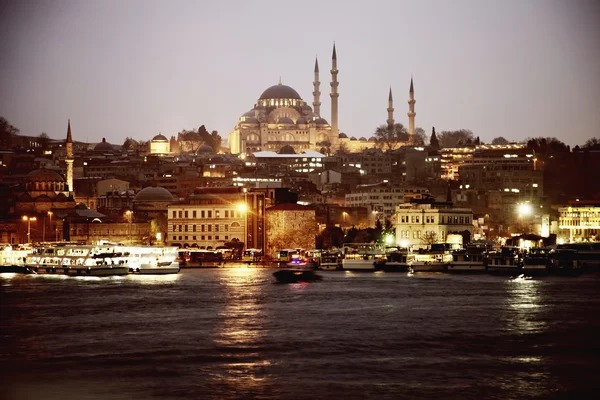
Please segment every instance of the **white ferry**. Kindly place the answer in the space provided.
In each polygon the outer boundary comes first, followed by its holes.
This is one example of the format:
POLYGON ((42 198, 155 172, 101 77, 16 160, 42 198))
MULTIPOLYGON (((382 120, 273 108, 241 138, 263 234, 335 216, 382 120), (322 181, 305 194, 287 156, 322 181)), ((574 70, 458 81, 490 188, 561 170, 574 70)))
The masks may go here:
POLYGON ((384 263, 386 260, 385 250, 380 246, 374 244, 362 243, 350 243, 344 244, 343 253, 344 257, 342 261, 342 270, 377 270, 379 265, 384 263))
POLYGON ((0 244, 0 272, 10 272, 29 273, 33 272, 25 265, 26 258, 31 251, 31 248, 25 246, 6 244, 0 244))
POLYGON ((128 260, 130 272, 141 274, 177 274, 180 270, 180 266, 177 260, 179 253, 179 249, 174 246, 120 246, 119 249, 123 251, 128 260))
POLYGON ((414 259, 411 265, 413 272, 445 272, 452 261, 452 255, 448 248, 448 245, 444 243, 432 244, 431 249, 426 251, 414 252, 414 259))
POLYGON ((448 266, 447 271, 452 273, 471 272, 486 272, 485 260, 487 247, 478 245, 468 245, 465 250, 454 251, 452 254, 452 260, 448 266))

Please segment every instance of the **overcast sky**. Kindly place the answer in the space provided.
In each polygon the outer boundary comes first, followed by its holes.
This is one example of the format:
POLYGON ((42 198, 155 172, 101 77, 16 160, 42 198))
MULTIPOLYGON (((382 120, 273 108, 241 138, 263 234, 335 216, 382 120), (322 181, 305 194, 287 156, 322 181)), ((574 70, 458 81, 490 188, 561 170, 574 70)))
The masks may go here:
POLYGON ((376 126, 386 123, 388 87, 392 86, 396 121, 407 124, 407 102, 410 77, 414 76, 416 99, 416 126, 439 131, 466 128, 487 142, 500 135, 515 141, 538 136, 554 136, 571 145, 582 144, 591 137, 600 137, 600 1, 511 0, 367 1, 207 1, 86 0, 0 1, 0 113, 27 136, 47 132, 53 139, 66 136, 67 118, 71 119, 74 139, 97 142, 104 136, 110 143, 121 144, 127 136, 147 141, 160 132, 167 136, 205 124, 208 130, 218 130, 225 140, 242 114, 251 109, 263 90, 280 80, 296 89, 307 103, 312 103, 313 60, 318 56, 321 72, 322 116, 330 121, 330 75, 332 42, 336 42, 339 73, 339 129, 351 136, 372 136, 376 126))

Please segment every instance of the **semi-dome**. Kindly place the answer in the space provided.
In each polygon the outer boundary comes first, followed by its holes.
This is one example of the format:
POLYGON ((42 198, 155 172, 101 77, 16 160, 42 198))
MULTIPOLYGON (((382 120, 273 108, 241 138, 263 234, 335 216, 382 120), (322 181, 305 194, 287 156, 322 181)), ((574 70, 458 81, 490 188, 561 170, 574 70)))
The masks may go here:
POLYGON ((359 141, 366 141, 366 138, 365 137, 361 137, 360 136, 359 141))
POLYGON ((214 151, 212 147, 210 145, 204 144, 198 150, 199 153, 213 153, 214 151))
POLYGON ((287 117, 280 117, 277 122, 279 124, 294 124, 294 122, 291 118, 287 117))
POLYGON ((374 137, 370 137, 368 140, 368 141, 373 142, 377 141, 376 140, 376 138, 374 137))
POLYGON ((259 122, 256 118, 249 116, 244 116, 243 119, 242 123, 253 124, 258 124, 259 122))
POLYGON ((304 117, 300 117, 299 119, 298 117, 297 124, 307 124, 307 122, 305 118, 304 117))
POLYGON ((279 154, 296 154, 292 146, 288 145, 285 145, 280 149, 279 154))
POLYGON ((349 137, 344 133, 343 132, 339 134, 338 137, 338 138, 343 139, 345 139, 349 137))
POLYGON ((113 147, 109 142, 108 143, 104 137, 101 142, 95 145, 94 150, 97 151, 113 151, 113 147))
POLYGON ((326 125, 329 123, 323 118, 318 118, 313 121, 318 125, 326 125))
POLYGON ((241 116, 245 117, 254 117, 255 115, 255 111, 253 110, 249 110, 251 111, 248 111, 241 116))
POLYGON ((279 84, 270 87, 264 91, 261 95, 259 99, 296 99, 301 100, 300 96, 296 90, 286 85, 279 84))
POLYGON ((160 134, 158 134, 151 140, 154 142, 167 142, 168 140, 164 135, 160 134))
POLYGON ((43 182, 65 182, 64 177, 56 171, 44 168, 40 168, 32 171, 27 174, 26 180, 36 182, 34 181, 43 182))
POLYGON ((356 141, 357 140, 356 137, 353 136, 349 139, 352 141, 356 141))
POLYGON ((143 189, 134 197, 134 201, 137 202, 143 201, 144 202, 173 202, 174 200, 173 195, 166 189, 162 187, 151 186, 143 189))

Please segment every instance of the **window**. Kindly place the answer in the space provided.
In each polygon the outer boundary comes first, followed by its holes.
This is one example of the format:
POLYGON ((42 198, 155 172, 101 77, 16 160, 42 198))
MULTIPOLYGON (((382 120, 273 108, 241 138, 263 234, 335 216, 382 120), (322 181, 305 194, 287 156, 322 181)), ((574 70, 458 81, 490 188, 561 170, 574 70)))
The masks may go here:
POLYGON ((208 236, 208 240, 212 240, 212 236, 208 236))
POLYGON ((192 225, 192 231, 195 232, 196 232, 196 225, 192 225))
POLYGON ((219 225, 217 224, 215 224, 215 232, 219 232, 219 225))
POLYGON ((212 210, 209 210, 208 212, 207 210, 208 218, 212 218, 212 210))
POLYGON ((176 218, 177 213, 174 209, 172 213, 172 218, 176 218))
POLYGON ((203 223, 201 226, 201 232, 204 232, 205 230, 205 226, 203 223))
POLYGON ((208 224, 208 232, 211 232, 212 230, 212 225, 210 224, 208 224))
POLYGON ((216 210, 215 212, 215 216, 216 218, 220 218, 220 210, 216 210))
POLYGON ((187 209, 184 213, 184 217, 187 218, 188 218, 188 213, 187 209))
POLYGON ((178 217, 181 218, 182 218, 182 211, 180 211, 182 210, 178 211, 178 217))
POLYGON ((224 217, 227 218, 229 217, 229 212, 230 211, 226 210, 224 212, 224 217))
POLYGON ((192 236, 192 240, 196 241, 194 240, 196 240, 196 236, 192 236))
POLYGON ((215 240, 219 240, 219 236, 215 236, 215 240))
POLYGON ((228 227, 230 227, 226 224, 225 223, 224 228, 225 232, 228 232, 228 227))
POLYGON ((184 231, 187 232, 188 230, 188 225, 186 225, 188 224, 184 225, 184 231))
POLYGON ((192 212, 192 217, 195 218, 197 217, 197 211, 195 210, 193 211, 192 212))
POLYGON ((203 234, 201 237, 201 240, 205 240, 205 236, 203 234))
POLYGON ((201 218, 205 218, 205 212, 203 209, 201 212, 201 218))

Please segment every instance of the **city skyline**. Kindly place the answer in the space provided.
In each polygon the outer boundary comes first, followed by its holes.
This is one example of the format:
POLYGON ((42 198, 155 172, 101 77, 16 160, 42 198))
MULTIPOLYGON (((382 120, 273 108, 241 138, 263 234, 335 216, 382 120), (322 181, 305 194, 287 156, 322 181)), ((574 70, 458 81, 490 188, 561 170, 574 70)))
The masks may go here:
POLYGON ((411 75, 415 81, 416 124, 429 134, 433 125, 437 131, 469 129, 487 143, 499 135, 516 142, 529 137, 555 137, 574 147, 597 135, 600 86, 596 71, 600 69, 600 54, 595 46, 600 28, 594 22, 600 8, 591 2, 509 2, 497 9, 492 2, 461 1, 457 3, 431 2, 424 4, 377 2, 368 10, 355 4, 306 2, 300 10, 275 2, 262 2, 257 5, 179 2, 174 5, 163 2, 129 2, 123 6, 111 1, 98 4, 66 1, 55 3, 41 1, 29 5, 5 4, 1 13, 6 33, 1 43, 0 81, 4 89, 0 99, 0 114, 21 130, 21 134, 35 136, 45 132, 55 139, 64 139, 67 119, 71 119, 76 140, 98 142, 105 136, 110 143, 121 144, 127 136, 147 141, 160 132, 168 136, 203 125, 226 139, 240 117, 258 98, 263 90, 279 81, 296 89, 308 104, 312 99, 312 72, 316 55, 321 69, 321 114, 330 121, 331 48, 335 40, 338 54, 340 131, 355 137, 372 137, 376 127, 386 123, 387 96, 390 86, 394 94, 395 120, 408 126, 408 92, 411 75), (318 10, 315 20, 303 16, 309 10, 318 10))

